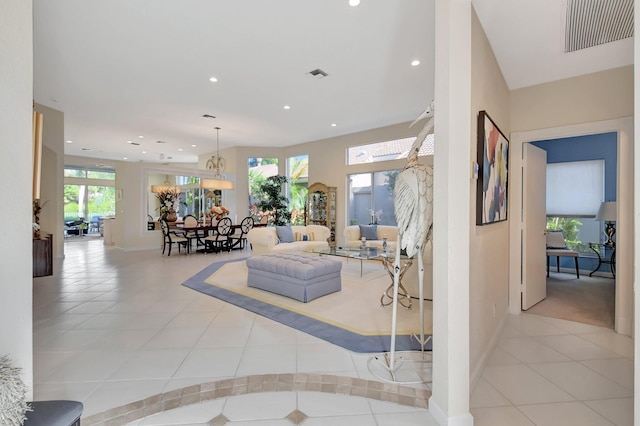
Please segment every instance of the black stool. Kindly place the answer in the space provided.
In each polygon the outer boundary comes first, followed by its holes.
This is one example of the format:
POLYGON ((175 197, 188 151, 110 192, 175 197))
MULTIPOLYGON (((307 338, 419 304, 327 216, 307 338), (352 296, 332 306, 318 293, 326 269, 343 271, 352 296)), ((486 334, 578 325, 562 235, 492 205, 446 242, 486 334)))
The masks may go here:
POLYGON ((22 426, 80 426, 80 420, 83 409, 83 403, 75 401, 56 400, 52 401, 38 401, 29 403, 33 411, 26 411, 27 418, 22 426))

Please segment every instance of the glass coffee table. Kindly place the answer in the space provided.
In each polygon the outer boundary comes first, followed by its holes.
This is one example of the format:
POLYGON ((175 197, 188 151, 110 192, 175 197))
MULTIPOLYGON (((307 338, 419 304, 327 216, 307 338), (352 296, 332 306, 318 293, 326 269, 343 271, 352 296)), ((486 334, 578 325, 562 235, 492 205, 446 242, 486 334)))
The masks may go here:
MULTIPOLYGON (((360 259, 360 275, 362 278, 363 270, 363 260, 370 260, 380 261, 386 270, 392 282, 383 293, 381 297, 381 306, 387 306, 391 304, 393 300, 395 249, 385 251, 375 247, 363 246, 334 246, 336 247, 310 249, 305 251, 309 253, 316 253, 320 255, 325 255, 356 259, 360 259)), ((402 283, 403 276, 412 264, 413 259, 401 254, 398 294, 398 302, 405 308, 410 309, 412 305, 411 297, 402 283)))

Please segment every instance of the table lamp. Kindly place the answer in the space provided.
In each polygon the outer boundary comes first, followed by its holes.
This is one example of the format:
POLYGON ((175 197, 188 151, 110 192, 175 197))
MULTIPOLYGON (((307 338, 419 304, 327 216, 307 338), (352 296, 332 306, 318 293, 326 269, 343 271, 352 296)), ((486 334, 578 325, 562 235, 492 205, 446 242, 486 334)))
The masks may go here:
POLYGON ((613 241, 613 237, 616 231, 613 224, 617 219, 617 206, 615 201, 611 202, 602 202, 598 211, 596 215, 595 220, 599 221, 603 221, 606 223, 605 228, 605 233, 607 237, 607 241, 603 244, 607 247, 615 247, 615 241, 613 241))

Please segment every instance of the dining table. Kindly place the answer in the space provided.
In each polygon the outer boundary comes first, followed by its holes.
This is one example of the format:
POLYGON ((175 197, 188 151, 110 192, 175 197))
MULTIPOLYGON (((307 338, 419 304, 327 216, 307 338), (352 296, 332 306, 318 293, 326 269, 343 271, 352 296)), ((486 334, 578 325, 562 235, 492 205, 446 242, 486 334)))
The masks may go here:
MULTIPOLYGON (((199 221, 197 226, 185 226, 183 221, 177 221, 169 224, 171 231, 184 233, 185 235, 190 232, 195 232, 197 241, 196 246, 196 253, 210 253, 215 250, 207 249, 204 240, 207 236, 214 235, 217 229, 217 224, 206 224, 199 221), (198 246, 203 246, 203 249, 197 249, 198 246)), ((238 229, 242 226, 239 224, 231 224, 232 235, 238 229)), ((268 224, 256 223, 253 227, 264 227, 268 224)))

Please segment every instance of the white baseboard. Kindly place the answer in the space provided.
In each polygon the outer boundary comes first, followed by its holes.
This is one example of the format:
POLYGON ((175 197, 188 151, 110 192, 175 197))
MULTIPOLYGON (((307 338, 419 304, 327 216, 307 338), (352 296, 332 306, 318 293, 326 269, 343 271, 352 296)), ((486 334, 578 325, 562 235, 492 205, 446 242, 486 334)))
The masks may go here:
POLYGON ((439 425, 444 426, 473 426, 474 423, 472 415, 468 412, 457 416, 448 417, 444 410, 437 404, 437 403, 432 396, 429 400, 429 411, 433 418, 437 421, 439 425))

